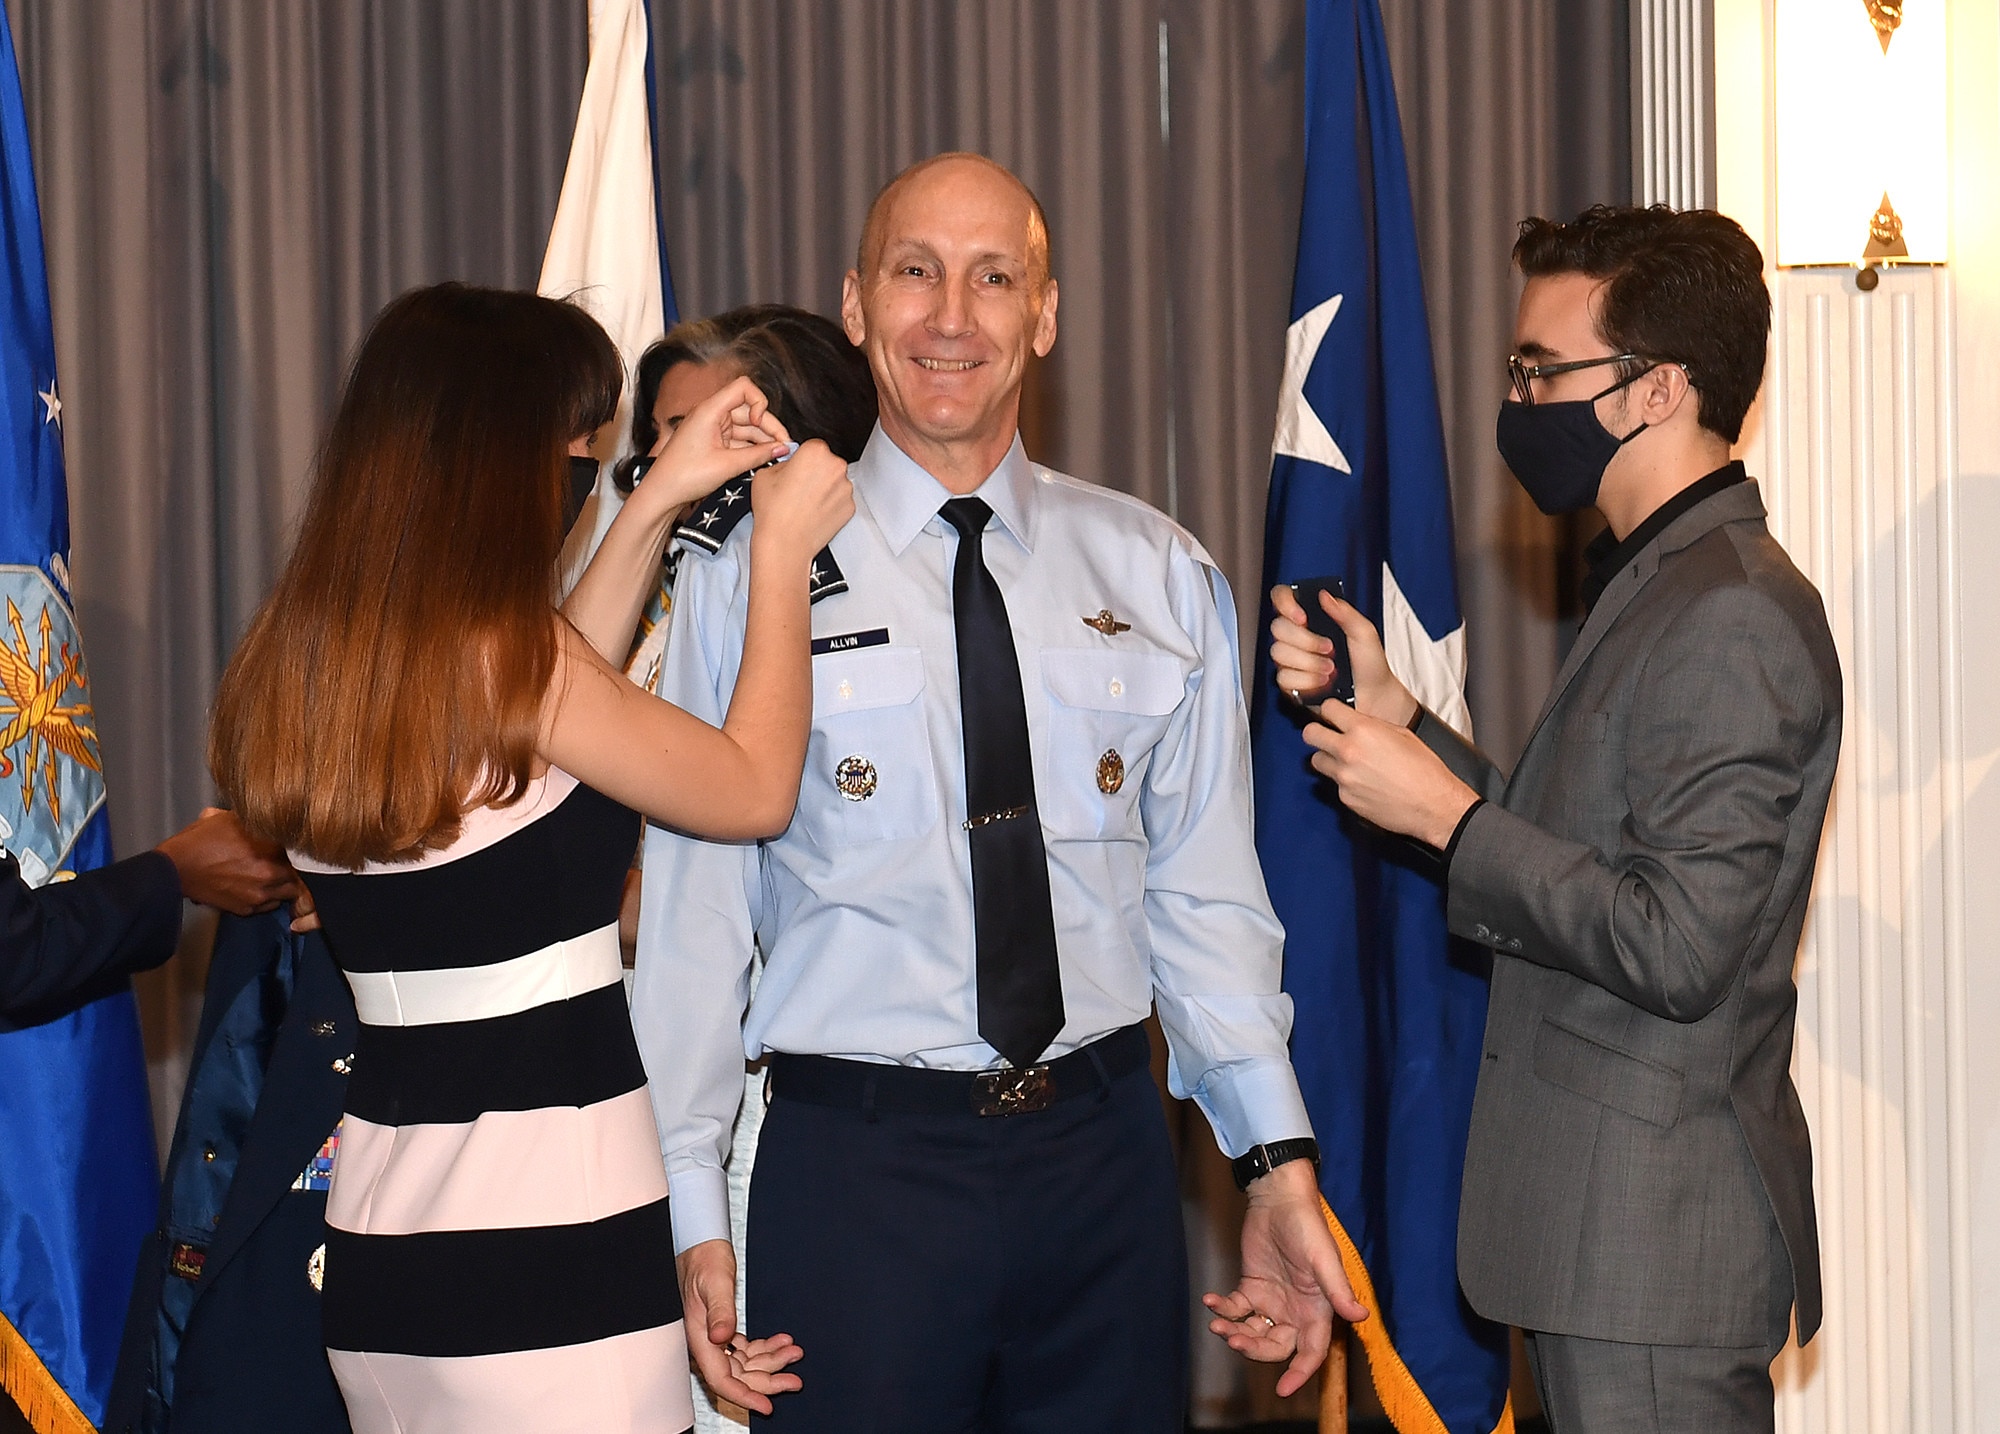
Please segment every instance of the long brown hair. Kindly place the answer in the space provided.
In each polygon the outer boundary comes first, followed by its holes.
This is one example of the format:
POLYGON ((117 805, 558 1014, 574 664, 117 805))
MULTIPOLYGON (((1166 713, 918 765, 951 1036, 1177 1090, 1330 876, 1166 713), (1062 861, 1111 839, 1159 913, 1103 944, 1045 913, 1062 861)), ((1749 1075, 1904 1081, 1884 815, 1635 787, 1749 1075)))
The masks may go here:
POLYGON ((336 867, 408 859, 450 843, 467 808, 518 798, 529 780, 543 698, 555 666, 553 582, 564 533, 567 446, 614 416, 623 378, 616 351, 602 329, 576 305, 526 294, 449 284, 407 292, 382 311, 358 353, 319 457, 313 490, 289 561, 224 673, 210 733, 209 764, 218 787, 252 832, 336 867))

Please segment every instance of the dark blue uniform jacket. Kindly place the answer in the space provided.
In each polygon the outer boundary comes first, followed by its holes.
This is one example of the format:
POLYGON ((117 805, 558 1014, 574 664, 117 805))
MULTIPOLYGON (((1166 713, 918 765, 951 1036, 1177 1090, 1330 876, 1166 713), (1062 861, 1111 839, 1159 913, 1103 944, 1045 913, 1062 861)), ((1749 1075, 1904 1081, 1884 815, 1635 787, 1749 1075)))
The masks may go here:
POLYGON ((42 1022, 122 989, 132 973, 163 964, 175 952, 183 909, 178 875, 167 856, 151 851, 68 879, 31 889, 21 878, 15 857, 0 851, 0 1032, 42 1022))
POLYGON ((319 935, 294 936, 283 908, 261 917, 222 919, 207 984, 202 1017, 165 1179, 159 1227, 143 1248, 104 1430, 111 1434, 226 1434, 283 1430, 288 1434, 348 1434, 350 1424, 323 1351, 319 1297, 308 1264, 324 1241, 325 1192, 293 1188, 340 1118, 357 1025, 351 994, 319 935))

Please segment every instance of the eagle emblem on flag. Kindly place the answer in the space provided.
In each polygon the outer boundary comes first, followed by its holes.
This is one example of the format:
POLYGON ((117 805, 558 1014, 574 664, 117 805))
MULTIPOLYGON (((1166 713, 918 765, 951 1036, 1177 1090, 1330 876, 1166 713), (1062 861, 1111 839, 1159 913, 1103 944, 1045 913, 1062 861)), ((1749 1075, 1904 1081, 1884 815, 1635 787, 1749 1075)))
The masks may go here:
POLYGON ((63 863, 78 832, 103 800, 102 766, 81 646, 68 602, 40 566, 0 565, 0 598, 4 598, 5 624, 0 629, 0 840, 6 841, 32 885, 48 880, 63 863))

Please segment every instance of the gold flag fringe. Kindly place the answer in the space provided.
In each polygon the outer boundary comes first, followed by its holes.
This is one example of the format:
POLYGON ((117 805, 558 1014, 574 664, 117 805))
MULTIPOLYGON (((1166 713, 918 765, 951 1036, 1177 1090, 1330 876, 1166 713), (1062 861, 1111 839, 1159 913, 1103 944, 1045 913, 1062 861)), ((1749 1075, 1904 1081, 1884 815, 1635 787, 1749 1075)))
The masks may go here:
POLYGON ((12 1399, 36 1434, 98 1434, 93 1426, 4 1314, 0 1314, 0 1387, 12 1399))
MULTIPOLYGON (((1322 1197, 1322 1212, 1340 1252, 1343 1267, 1356 1298, 1371 1311, 1371 1317, 1354 1328, 1366 1354, 1371 1378, 1384 1410, 1397 1434, 1451 1434, 1395 1348, 1382 1320, 1372 1281, 1354 1243, 1322 1197)), ((1509 1395, 1492 1434, 1515 1434, 1514 1418, 1509 1395)))

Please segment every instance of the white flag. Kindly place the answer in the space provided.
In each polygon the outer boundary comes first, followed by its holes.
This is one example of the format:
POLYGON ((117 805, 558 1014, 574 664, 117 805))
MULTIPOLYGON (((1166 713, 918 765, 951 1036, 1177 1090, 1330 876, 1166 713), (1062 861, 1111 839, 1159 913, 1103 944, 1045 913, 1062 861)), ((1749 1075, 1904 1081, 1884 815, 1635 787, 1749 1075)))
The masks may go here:
MULTIPOLYGON (((543 296, 576 299, 604 326, 620 352, 626 379, 612 450, 598 454, 600 460, 616 459, 629 449, 634 370, 644 349, 664 334, 666 313, 648 98, 649 33, 643 0, 589 0, 590 53, 578 119, 538 287, 543 296)), ((574 583, 620 505, 607 460, 564 553, 564 592, 574 583)))

